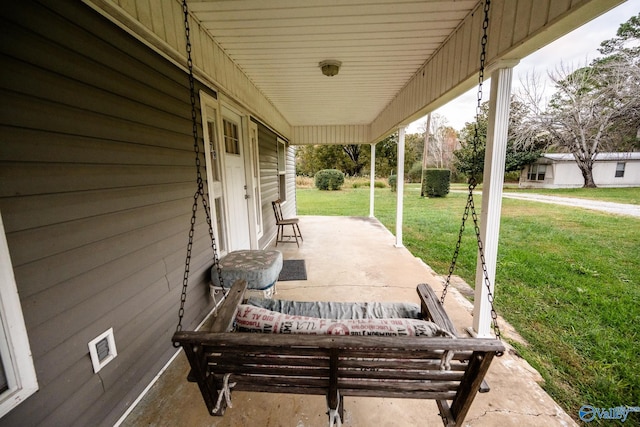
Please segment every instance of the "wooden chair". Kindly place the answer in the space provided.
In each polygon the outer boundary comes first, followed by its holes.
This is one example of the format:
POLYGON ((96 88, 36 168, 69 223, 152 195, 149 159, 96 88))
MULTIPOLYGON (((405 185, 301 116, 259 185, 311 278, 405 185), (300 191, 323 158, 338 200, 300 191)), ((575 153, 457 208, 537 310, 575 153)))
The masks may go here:
POLYGON ((303 239, 299 227, 299 218, 283 218, 281 207, 281 200, 279 199, 272 202, 272 205, 276 221, 277 228, 276 245, 277 247, 278 242, 285 243, 289 242, 293 243, 292 237, 295 238, 295 243, 299 246, 298 236, 303 242, 303 239), (287 224, 291 226, 293 231, 293 235, 284 235, 284 229, 287 224), (287 240, 284 240, 284 236, 288 238, 287 240))

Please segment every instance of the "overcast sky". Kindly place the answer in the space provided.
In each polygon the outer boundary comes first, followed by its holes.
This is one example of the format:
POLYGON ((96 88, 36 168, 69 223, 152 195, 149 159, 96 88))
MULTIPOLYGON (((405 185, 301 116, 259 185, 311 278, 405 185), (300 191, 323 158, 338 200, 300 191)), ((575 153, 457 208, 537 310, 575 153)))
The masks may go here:
MULTIPOLYGON (((524 79, 527 73, 534 72, 542 77, 547 77, 547 70, 553 70, 562 63, 573 69, 588 63, 599 55, 598 49, 602 41, 615 37, 619 25, 640 12, 640 0, 629 0, 624 3, 523 59, 514 69, 512 87, 512 92, 516 91, 520 83, 520 79, 524 79)), ((474 88, 434 112, 446 118, 447 124, 457 130, 462 129, 466 123, 474 120, 477 88, 474 88)), ((407 133, 419 133, 426 123, 426 116, 409 125, 407 133)), ((487 100, 490 92, 490 80, 483 87, 484 98, 483 102, 487 100)))

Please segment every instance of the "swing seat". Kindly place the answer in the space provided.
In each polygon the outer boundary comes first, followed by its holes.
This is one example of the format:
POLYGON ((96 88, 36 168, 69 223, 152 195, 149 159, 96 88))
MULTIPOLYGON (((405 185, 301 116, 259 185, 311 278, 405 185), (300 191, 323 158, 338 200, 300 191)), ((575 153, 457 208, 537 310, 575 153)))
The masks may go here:
MULTIPOLYGON (((445 426, 461 426, 494 356, 505 349, 503 344, 496 339, 399 336, 356 336, 269 334, 232 332, 237 310, 244 297, 246 282, 236 281, 222 304, 210 331, 176 332, 172 340, 182 346, 191 366, 190 378, 197 382, 204 400, 211 415, 224 415, 225 406, 222 391, 230 392, 226 384, 235 383, 232 390, 319 395, 326 396, 329 408, 342 417, 342 396, 356 396, 435 399, 445 426), (453 352, 452 359, 443 371, 443 359, 448 352, 453 352)), ((429 285, 418 285, 424 319, 434 322, 442 329, 455 335, 455 329, 429 285)))

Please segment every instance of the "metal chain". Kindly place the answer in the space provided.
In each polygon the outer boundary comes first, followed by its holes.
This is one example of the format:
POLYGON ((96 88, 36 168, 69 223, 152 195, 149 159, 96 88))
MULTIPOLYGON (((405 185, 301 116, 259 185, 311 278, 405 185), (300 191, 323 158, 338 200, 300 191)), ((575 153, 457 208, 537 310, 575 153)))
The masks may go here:
POLYGON ((478 124, 481 112, 481 106, 483 90, 485 61, 486 59, 486 50, 488 22, 488 16, 490 0, 486 0, 484 6, 483 35, 481 42, 480 69, 479 71, 477 97, 476 114, 476 119, 474 127, 473 148, 471 175, 468 181, 468 188, 469 192, 458 235, 458 237, 452 260, 441 298, 441 303, 444 303, 450 283, 451 278, 454 272, 459 254, 466 222, 469 216, 470 206, 473 201, 473 191, 478 183, 475 177, 477 170, 477 146, 479 141, 478 124))
MULTIPOLYGON (((478 81, 477 101, 476 110, 476 120, 474 128, 473 147, 473 153, 471 175, 468 182, 468 189, 469 191, 454 252, 440 300, 443 305, 444 303, 456 265, 460 250, 466 222, 470 213, 473 220, 479 255, 484 277, 484 283, 488 291, 487 296, 491 309, 492 326, 497 339, 501 339, 501 332, 497 320, 497 313, 494 307, 494 299, 488 274, 477 214, 475 208, 473 192, 477 184, 476 176, 479 171, 478 147, 480 139, 478 125, 482 110, 483 86, 486 61, 486 50, 488 35, 490 0, 485 0, 484 6, 483 33, 481 41, 480 67, 478 81)), ((501 352, 498 356, 502 356, 501 352)))
MULTIPOLYGON (((197 189, 193 197, 193 201, 188 242, 180 303, 176 332, 182 331, 182 322, 184 315, 184 307, 186 299, 192 252, 193 240, 195 232, 196 214, 198 207, 198 199, 202 197, 202 202, 206 217, 213 255, 214 263, 218 274, 220 286, 224 289, 224 285, 220 267, 215 238, 213 231, 212 221, 209 211, 207 199, 204 188, 204 181, 202 177, 198 131, 195 86, 195 80, 193 72, 192 49, 190 38, 189 14, 186 0, 183 0, 182 5, 183 10, 186 41, 187 62, 189 82, 192 126, 192 133, 194 144, 195 161, 197 180, 197 189)), ((175 348, 180 344, 174 343, 175 348)))

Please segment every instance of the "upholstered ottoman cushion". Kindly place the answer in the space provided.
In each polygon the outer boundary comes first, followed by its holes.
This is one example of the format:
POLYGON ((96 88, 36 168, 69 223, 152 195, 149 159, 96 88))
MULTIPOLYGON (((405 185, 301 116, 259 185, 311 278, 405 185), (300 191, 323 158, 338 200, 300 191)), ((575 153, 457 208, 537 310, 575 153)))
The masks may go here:
MULTIPOLYGON (((223 284, 225 288, 229 288, 237 279, 243 279, 247 281, 247 289, 260 290, 265 290, 273 286, 278 278, 283 264, 283 258, 281 252, 274 250, 241 250, 229 253, 220 260, 223 284)), ((211 275, 214 286, 220 287, 218 273, 214 265, 211 270, 211 275)))

